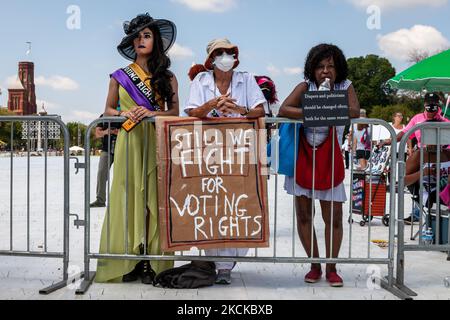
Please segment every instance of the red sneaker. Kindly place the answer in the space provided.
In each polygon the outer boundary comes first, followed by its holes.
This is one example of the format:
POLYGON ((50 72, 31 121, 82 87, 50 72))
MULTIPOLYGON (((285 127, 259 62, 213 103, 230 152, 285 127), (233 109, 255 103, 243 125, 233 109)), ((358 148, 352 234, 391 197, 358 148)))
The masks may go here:
POLYGON ((321 269, 316 268, 312 268, 310 272, 305 276, 305 280, 303 280, 307 283, 316 283, 320 281, 322 276, 322 272, 321 269))
POLYGON ((342 287, 344 286, 342 278, 336 273, 338 272, 329 272, 326 274, 326 278, 329 283, 331 287, 342 287))

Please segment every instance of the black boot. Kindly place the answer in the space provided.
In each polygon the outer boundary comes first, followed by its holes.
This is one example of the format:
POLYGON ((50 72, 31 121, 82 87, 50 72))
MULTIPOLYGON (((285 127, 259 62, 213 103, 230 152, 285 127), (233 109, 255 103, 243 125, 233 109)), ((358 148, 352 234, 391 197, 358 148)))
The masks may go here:
POLYGON ((141 275, 142 283, 144 284, 151 285, 153 284, 156 274, 152 268, 150 262, 151 261, 142 261, 143 265, 142 264, 141 275))
POLYGON ((142 269, 143 262, 141 260, 136 266, 133 271, 132 271, 128 274, 124 275, 121 282, 128 283, 137 281, 142 269))

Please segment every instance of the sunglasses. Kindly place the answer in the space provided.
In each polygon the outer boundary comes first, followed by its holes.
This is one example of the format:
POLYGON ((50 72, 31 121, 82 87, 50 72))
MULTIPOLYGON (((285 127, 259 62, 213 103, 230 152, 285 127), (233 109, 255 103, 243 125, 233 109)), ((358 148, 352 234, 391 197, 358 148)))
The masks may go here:
POLYGON ((425 105, 425 109, 426 111, 431 113, 436 112, 438 111, 439 107, 439 105, 435 104, 427 104, 429 105, 425 105))
POLYGON ((220 56, 224 54, 222 53, 226 53, 230 55, 234 55, 235 53, 236 52, 232 49, 218 49, 214 51, 215 56, 220 56))

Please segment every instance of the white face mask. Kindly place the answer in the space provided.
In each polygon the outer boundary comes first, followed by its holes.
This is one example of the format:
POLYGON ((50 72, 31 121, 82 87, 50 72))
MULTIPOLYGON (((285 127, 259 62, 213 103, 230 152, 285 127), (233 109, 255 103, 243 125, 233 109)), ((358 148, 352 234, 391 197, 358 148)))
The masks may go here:
POLYGON ((227 72, 233 69, 236 60, 234 57, 234 55, 230 55, 226 53, 224 53, 220 56, 217 56, 214 61, 214 65, 220 70, 224 72, 227 72))

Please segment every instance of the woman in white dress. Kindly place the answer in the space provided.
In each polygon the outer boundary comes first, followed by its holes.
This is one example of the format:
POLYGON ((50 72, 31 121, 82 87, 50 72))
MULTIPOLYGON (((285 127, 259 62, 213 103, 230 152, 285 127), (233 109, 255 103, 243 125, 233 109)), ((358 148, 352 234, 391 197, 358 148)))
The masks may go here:
MULTIPOLYGON (((253 75, 246 72, 239 72, 234 70, 239 64, 239 51, 237 46, 233 44, 227 39, 215 39, 208 44, 207 49, 207 57, 204 66, 207 71, 198 73, 193 80, 191 86, 189 98, 184 112, 191 117, 204 118, 221 118, 225 117, 240 118, 257 118, 265 116, 264 105, 266 100, 253 75)), ((218 272, 216 284, 231 284, 231 271, 235 264, 229 263, 216 262, 216 268, 218 272)), ((207 256, 227 256, 231 257, 247 255, 248 249, 217 249, 215 250, 206 250, 207 256)))
MULTIPOLYGON (((334 145, 335 150, 329 149, 329 153, 324 157, 316 156, 315 169, 315 174, 325 174, 326 179, 331 176, 331 153, 335 151, 335 176, 338 172, 342 175, 334 180, 336 186, 329 185, 329 189, 320 190, 316 189, 322 181, 316 178, 315 185, 314 198, 320 200, 322 216, 326 226, 325 233, 327 257, 332 258, 338 257, 343 236, 342 213, 342 205, 347 200, 342 176, 345 172, 342 156, 340 156, 340 145, 337 141, 342 141, 344 127, 337 127, 335 135, 332 128, 326 127, 321 128, 304 128, 307 142, 302 145, 307 149, 315 145, 319 149, 323 145, 330 145, 329 141, 335 138, 334 145)), ((299 84, 284 102, 280 110, 279 116, 295 119, 304 119, 303 111, 300 107, 302 96, 306 91, 316 91, 323 82, 330 82, 330 90, 348 90, 350 117, 358 118, 360 114, 360 107, 355 90, 348 78, 348 68, 345 56, 339 48, 333 45, 321 44, 311 49, 306 60, 305 71, 305 81, 299 84)), ((313 221, 312 206, 313 190, 298 185, 295 177, 286 177, 285 190, 296 197, 297 226, 299 236, 308 257, 320 258, 316 235, 312 225, 313 221)), ((326 279, 332 287, 343 287, 343 280, 337 273, 335 264, 327 264, 326 271, 326 279)), ((321 264, 313 264, 310 272, 306 275, 305 281, 309 283, 318 282, 322 276, 321 264)), ((309 171, 308 168, 297 168, 297 172, 304 174, 309 171)), ((304 155, 300 151, 299 160, 304 155)), ((307 167, 312 167, 312 163, 308 163, 307 167)))

